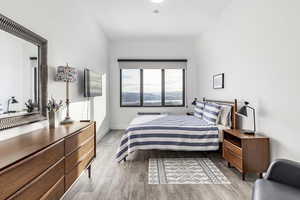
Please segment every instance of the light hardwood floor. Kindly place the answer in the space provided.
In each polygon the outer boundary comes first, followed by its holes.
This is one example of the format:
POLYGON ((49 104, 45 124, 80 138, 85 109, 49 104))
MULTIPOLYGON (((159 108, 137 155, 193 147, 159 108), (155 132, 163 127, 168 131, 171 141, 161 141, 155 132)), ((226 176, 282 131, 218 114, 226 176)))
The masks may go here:
POLYGON ((119 144, 122 131, 110 131, 97 145, 97 157, 92 166, 92 178, 88 180, 87 173, 83 174, 78 181, 73 186, 62 200, 203 200, 247 200, 251 198, 252 185, 256 178, 256 175, 246 177, 246 181, 241 181, 241 175, 235 169, 227 167, 227 163, 221 158, 220 153, 182 152, 160 151, 139 151, 133 156, 133 160, 130 160, 123 164, 118 164, 114 159, 119 144), (148 158, 158 158, 159 157, 209 157, 231 182, 231 185, 148 185, 148 158))

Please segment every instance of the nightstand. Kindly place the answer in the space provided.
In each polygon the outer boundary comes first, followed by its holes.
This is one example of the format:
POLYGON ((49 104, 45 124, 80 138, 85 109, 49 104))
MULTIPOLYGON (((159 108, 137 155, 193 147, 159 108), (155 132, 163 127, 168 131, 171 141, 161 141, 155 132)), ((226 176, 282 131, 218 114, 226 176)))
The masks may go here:
POLYGON ((262 177, 262 173, 266 171, 269 165, 270 159, 269 142, 269 138, 263 136, 257 135, 249 135, 241 133, 239 129, 228 129, 223 131, 224 136, 223 145, 223 158, 228 162, 228 166, 231 167, 231 166, 235 167, 238 171, 242 173, 242 179, 245 180, 245 173, 258 173, 260 177, 262 177))

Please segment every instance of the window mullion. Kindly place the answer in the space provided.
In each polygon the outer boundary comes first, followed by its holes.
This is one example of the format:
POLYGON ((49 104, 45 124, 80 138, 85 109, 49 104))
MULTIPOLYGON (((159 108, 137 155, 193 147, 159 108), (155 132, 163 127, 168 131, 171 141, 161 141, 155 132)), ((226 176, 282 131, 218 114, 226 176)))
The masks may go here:
POLYGON ((183 82, 183 106, 185 106, 186 96, 186 87, 185 89, 186 85, 186 78, 185 80, 186 76, 186 73, 184 68, 183 71, 183 78, 182 76, 183 82))
POLYGON ((123 102, 122 93, 123 95, 122 90, 123 85, 122 82, 122 69, 120 69, 120 106, 124 105, 123 104, 123 102))
POLYGON ((142 107, 144 103, 143 100, 144 93, 144 89, 143 86, 144 88, 144 84, 143 81, 144 83, 143 76, 143 69, 140 69, 140 104, 142 107))
POLYGON ((162 83, 162 91, 161 89, 162 95, 161 94, 162 99, 162 106, 165 106, 165 69, 162 69, 162 75, 161 79, 162 83))

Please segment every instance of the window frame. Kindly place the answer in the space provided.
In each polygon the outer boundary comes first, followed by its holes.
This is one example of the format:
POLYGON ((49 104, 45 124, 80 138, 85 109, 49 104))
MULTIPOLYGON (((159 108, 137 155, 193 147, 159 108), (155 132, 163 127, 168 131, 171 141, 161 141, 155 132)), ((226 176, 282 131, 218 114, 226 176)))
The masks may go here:
POLYGON ((160 74, 162 75, 161 80, 162 82, 161 87, 161 105, 145 106, 144 103, 144 73, 143 69, 139 69, 140 71, 140 100, 139 105, 123 105, 122 102, 122 81, 123 83, 122 76, 122 70, 121 68, 119 72, 120 74, 120 107, 141 107, 145 108, 158 107, 185 107, 186 99, 186 69, 179 69, 182 70, 183 92, 182 90, 183 99, 182 97, 183 103, 180 105, 166 105, 165 102, 165 69, 160 69, 162 73, 160 74))

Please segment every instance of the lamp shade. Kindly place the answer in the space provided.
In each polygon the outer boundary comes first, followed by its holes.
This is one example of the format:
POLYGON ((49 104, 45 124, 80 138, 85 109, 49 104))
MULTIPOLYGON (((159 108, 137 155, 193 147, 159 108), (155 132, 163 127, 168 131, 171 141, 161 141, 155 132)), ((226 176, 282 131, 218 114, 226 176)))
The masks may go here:
POLYGON ((19 103, 17 99, 13 96, 10 98, 9 99, 10 103, 13 104, 19 103))
POLYGON ((243 105, 237 113, 239 115, 246 117, 248 117, 247 108, 250 108, 254 110, 255 109, 249 106, 249 102, 245 101, 244 103, 244 107, 243 105))
POLYGON ((30 57, 30 64, 32 68, 34 68, 38 67, 38 61, 37 57, 30 57))
POLYGON ((11 101, 12 100, 11 102, 12 104, 19 103, 15 98, 16 97, 12 97, 11 101))
POLYGON ((194 104, 194 107, 197 103, 198 99, 196 97, 192 103, 193 106, 194 104))
POLYGON ((77 80, 77 70, 75 68, 71 67, 70 68, 67 64, 67 66, 59 66, 57 69, 57 71, 55 79, 56 81, 71 82, 76 82, 77 80))
POLYGON ((247 110, 247 106, 242 106, 241 109, 236 113, 239 115, 241 115, 247 117, 248 115, 247 110))

